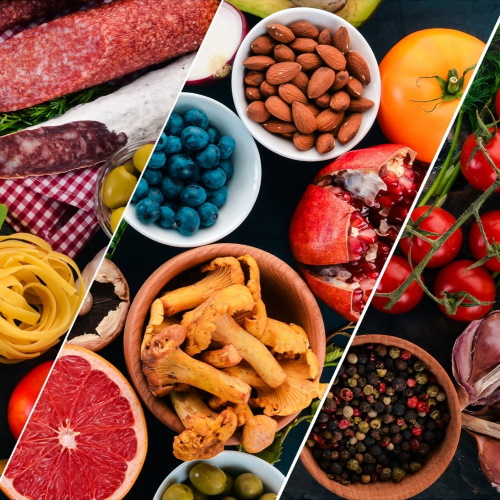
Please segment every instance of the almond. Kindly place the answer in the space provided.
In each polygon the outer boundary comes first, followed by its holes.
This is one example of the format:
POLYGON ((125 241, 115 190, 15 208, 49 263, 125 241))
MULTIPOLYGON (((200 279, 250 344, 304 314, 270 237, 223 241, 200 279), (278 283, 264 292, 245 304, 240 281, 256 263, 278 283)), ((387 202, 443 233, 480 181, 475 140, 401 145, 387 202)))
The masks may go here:
POLYGON ((263 98, 265 99, 273 95, 277 95, 278 93, 278 87, 275 85, 270 85, 266 80, 264 81, 263 81, 259 88, 263 98))
POLYGON ((350 104, 348 110, 354 112, 362 112, 367 110, 374 106, 374 102, 371 100, 364 97, 360 97, 358 98, 351 98, 350 104))
POLYGON ((320 114, 322 110, 317 106, 314 104, 310 102, 307 105, 307 107, 312 113, 314 117, 316 117, 320 114))
POLYGON ((295 36, 291 30, 287 27, 283 25, 279 24, 270 24, 266 29, 269 36, 280 43, 288 43, 294 40, 295 36))
POLYGON ((303 71, 314 71, 319 68, 323 66, 323 61, 319 55, 314 53, 303 53, 298 56, 295 61, 301 65, 303 71))
POLYGON ((346 59, 342 53, 336 48, 332 46, 328 45, 316 45, 316 52, 320 55, 322 60, 331 68, 336 71, 340 71, 346 69, 346 59))
POLYGON ((265 80, 265 76, 263 72, 257 71, 250 71, 245 74, 244 80, 245 84, 246 84, 250 86, 260 86, 261 83, 265 80))
POLYGON ((269 84, 274 85, 278 85, 289 82, 291 80, 301 71, 301 65, 296 62, 282 62, 280 63, 276 63, 269 67, 266 73, 266 79, 269 84))
POLYGON ((278 86, 278 91, 279 95, 286 103, 291 104, 295 101, 300 102, 307 105, 307 99, 303 92, 300 91, 298 87, 297 87, 291 83, 286 83, 278 86))
POLYGON ((276 43, 269 35, 262 35, 254 40, 251 45, 250 48, 255 54, 260 55, 270 55, 275 47, 276 43))
POLYGON ((243 64, 246 68, 251 70, 260 71, 264 70, 268 68, 272 65, 275 64, 275 60, 268 56, 262 55, 258 55, 254 56, 251 56, 244 60, 243 64))
POLYGON ((349 73, 347 71, 343 70, 336 73, 335 81, 334 82, 331 88, 332 91, 340 90, 342 88, 346 85, 349 77, 349 73))
POLYGON ((250 119, 254 121, 259 123, 264 122, 270 118, 270 113, 266 108, 263 101, 254 101, 248 105, 247 110, 247 114, 250 119))
POLYGON ((289 82, 296 86, 299 90, 305 94, 307 93, 307 89, 309 82, 309 77, 302 71, 289 82))
POLYGON ((305 151, 310 149, 314 146, 316 138, 315 134, 303 134, 297 131, 293 135, 293 142, 296 148, 300 150, 305 151))
POLYGON ((297 38, 288 45, 293 51, 301 53, 310 53, 314 52, 317 45, 316 41, 310 38, 297 38))
POLYGON ((247 100, 252 101, 261 100, 262 98, 261 92, 260 92, 259 88, 251 86, 247 86, 245 90, 245 95, 247 99, 247 100))
POLYGON ((352 76, 350 76, 346 85, 344 89, 350 96, 355 97, 359 97, 363 94, 364 90, 364 88, 361 82, 356 78, 352 76))
POLYGON ((331 94, 325 92, 325 93, 318 97, 314 99, 315 104, 320 108, 329 108, 330 104, 331 96, 331 94))
POLYGON ((310 109, 305 105, 296 101, 292 103, 292 115, 293 121, 298 131, 304 134, 310 134, 314 132, 317 128, 316 119, 314 115, 310 109))
POLYGON ((336 48, 342 53, 345 54, 349 51, 350 43, 350 36, 348 31, 346 27, 342 26, 334 33, 332 41, 332 45, 336 48))
POLYGON ((293 133, 297 130, 294 124, 290 122, 285 122, 274 118, 270 118, 270 119, 262 123, 262 126, 268 131, 272 133, 283 134, 293 133))
POLYGON ((279 97, 277 96, 270 96, 265 102, 265 107, 270 114, 279 119, 288 122, 292 122, 292 116, 290 106, 279 97))
POLYGON ((332 41, 331 33, 328 29, 324 29, 319 33, 317 41, 318 41, 318 44, 325 45, 331 45, 332 41))
POLYGON ((294 62, 296 58, 296 54, 288 46, 283 44, 280 44, 275 46, 273 53, 274 58, 276 62, 294 62))
POLYGON ((334 93, 332 96, 330 103, 330 108, 335 111, 343 111, 347 110, 350 104, 350 96, 345 91, 341 90, 334 93))
POLYGON ((347 117, 347 119, 343 122, 338 131, 337 136, 338 141, 342 144, 346 144, 348 142, 353 139, 359 130, 362 120, 362 113, 354 113, 347 117))
POLYGON ((319 34, 319 30, 312 23, 304 21, 299 21, 287 26, 293 33, 297 37, 302 37, 316 39, 319 34))
POLYGON ((335 146, 335 139, 333 133, 322 133, 317 136, 315 146, 316 149, 319 154, 325 154, 333 150, 335 146))
POLYGON ((343 112, 336 112, 330 109, 324 109, 316 118, 317 126, 317 130, 321 132, 333 132, 343 120, 344 114, 343 112))
POLYGON ((335 72, 331 69, 327 67, 321 67, 316 70, 311 76, 307 90, 307 94, 309 98, 314 99, 325 93, 329 89, 333 83, 335 79, 335 72))
POLYGON ((362 84, 366 85, 370 83, 371 79, 369 67, 366 61, 358 52, 352 50, 347 53, 346 58, 347 64, 347 68, 352 76, 356 77, 362 84))

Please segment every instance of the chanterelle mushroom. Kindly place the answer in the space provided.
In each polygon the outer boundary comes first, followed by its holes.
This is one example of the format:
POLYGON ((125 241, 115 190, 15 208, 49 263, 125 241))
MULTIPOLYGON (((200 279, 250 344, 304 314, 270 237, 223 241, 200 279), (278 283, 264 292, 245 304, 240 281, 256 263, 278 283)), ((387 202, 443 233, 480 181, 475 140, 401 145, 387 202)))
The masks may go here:
POLYGON ((178 436, 174 437, 173 451, 176 458, 186 461, 197 459, 209 459, 223 451, 225 444, 235 431, 237 424, 237 417, 232 408, 227 408, 219 414, 212 412, 203 402, 196 390, 191 389, 187 392, 179 393, 174 391, 170 393, 170 398, 176 412, 186 429, 178 436))
POLYGON ((272 352, 285 355, 287 357, 293 357, 299 354, 304 354, 309 348, 309 341, 306 332, 299 326, 292 323, 289 325, 285 323, 268 317, 264 331, 260 339, 264 344, 272 348, 272 352))
POLYGON ((236 378, 194 358, 185 353, 180 347, 186 338, 186 329, 180 325, 171 325, 151 337, 142 350, 141 357, 143 364, 143 371, 147 379, 150 390, 156 396, 163 396, 171 392, 174 384, 184 383, 197 387, 210 393, 238 404, 248 402, 251 390, 250 386, 236 378))
POLYGON ((273 443, 278 426, 277 421, 266 415, 257 415, 249 418, 245 423, 242 430, 241 443, 245 450, 249 453, 259 453, 273 443))

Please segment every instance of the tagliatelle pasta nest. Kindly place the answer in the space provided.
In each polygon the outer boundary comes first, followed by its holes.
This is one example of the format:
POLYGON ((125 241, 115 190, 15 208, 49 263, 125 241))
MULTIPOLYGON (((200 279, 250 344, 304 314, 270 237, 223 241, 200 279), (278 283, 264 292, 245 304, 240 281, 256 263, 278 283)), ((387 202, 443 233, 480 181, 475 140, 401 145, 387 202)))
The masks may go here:
POLYGON ((69 328, 84 296, 85 288, 78 268, 71 258, 52 250, 49 244, 39 237, 24 232, 12 235, 0 237, 0 363, 13 363, 38 356, 55 344, 58 340, 69 328))

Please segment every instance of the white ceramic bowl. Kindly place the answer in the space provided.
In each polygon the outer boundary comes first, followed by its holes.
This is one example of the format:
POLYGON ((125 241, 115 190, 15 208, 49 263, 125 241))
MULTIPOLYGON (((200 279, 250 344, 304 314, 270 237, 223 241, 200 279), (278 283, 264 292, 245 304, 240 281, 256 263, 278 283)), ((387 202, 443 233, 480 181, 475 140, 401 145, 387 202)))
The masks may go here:
POLYGON ((125 218, 128 223, 143 235, 157 242, 176 247, 196 247, 215 242, 228 235, 244 221, 250 212, 257 198, 261 181, 261 164, 258 149, 254 140, 237 115, 224 105, 210 98, 195 93, 181 93, 174 109, 174 113, 182 114, 192 108, 202 109, 207 115, 211 124, 216 127, 222 136, 229 135, 235 139, 236 145, 234 152, 231 158, 234 166, 234 176, 227 182, 228 194, 227 202, 219 210, 219 218, 213 226, 200 228, 196 233, 190 236, 185 236, 179 233, 175 228, 165 229, 154 223, 150 224, 143 223, 136 217, 134 204, 130 204, 125 211, 125 218))
POLYGON ((334 158, 354 148, 370 130, 376 118, 380 102, 381 88, 380 74, 377 61, 374 54, 369 45, 360 32, 340 17, 320 9, 312 8, 294 8, 280 11, 265 18, 256 25, 247 35, 240 46, 235 59, 232 72, 232 93, 236 109, 240 117, 254 138, 264 146, 275 153, 290 159, 309 162, 326 160, 334 158), (245 68, 242 63, 251 54, 250 49, 251 43, 259 36, 266 34, 266 26, 275 23, 289 25, 298 21, 309 21, 321 30, 327 28, 333 33, 343 25, 348 29, 351 41, 350 47, 358 52, 364 57, 368 64, 371 76, 371 82, 365 89, 363 96, 374 101, 375 105, 363 113, 363 119, 360 129, 354 138, 345 145, 338 143, 332 151, 326 154, 319 154, 314 148, 307 151, 298 150, 293 144, 291 140, 266 131, 260 124, 253 121, 247 116, 247 111, 248 102, 245 96, 244 76, 245 68))
POLYGON ((189 472, 192 466, 199 462, 208 462, 228 472, 234 477, 239 474, 246 472, 250 472, 254 473, 260 477, 264 485, 264 492, 278 493, 284 482, 285 478, 281 472, 267 462, 255 456, 243 452, 233 451, 223 451, 214 458, 207 460, 196 460, 185 462, 180 465, 169 474, 161 484, 152 500, 161 500, 163 494, 167 488, 173 484, 185 482, 188 478, 189 472))

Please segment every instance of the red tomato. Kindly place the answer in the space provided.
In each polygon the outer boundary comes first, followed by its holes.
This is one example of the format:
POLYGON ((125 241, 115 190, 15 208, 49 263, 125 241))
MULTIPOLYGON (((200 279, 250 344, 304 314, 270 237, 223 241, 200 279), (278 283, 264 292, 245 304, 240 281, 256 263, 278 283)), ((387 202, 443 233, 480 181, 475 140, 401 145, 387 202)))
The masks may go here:
MULTIPOLYGON (((500 210, 499 210, 486 213, 480 217, 488 242, 491 244, 495 243, 500 244, 500 210)), ((480 231, 477 221, 472 226, 469 235, 469 246, 474 257, 478 260, 480 260, 486 256, 486 246, 485 241, 480 231)), ((492 271, 500 271, 500 259, 494 257, 484 262, 483 266, 492 271)))
MULTIPOLYGON (((436 253, 435 253, 425 267, 431 268, 440 267, 452 261, 458 254, 460 250, 462 242, 462 232, 460 228, 453 233, 436 253)), ((440 234, 444 234, 456 221, 455 217, 445 210, 439 207, 434 207, 425 218, 420 223, 418 228, 427 231, 440 234)), ((431 245, 422 239, 414 236, 400 239, 400 247, 407 256, 411 249, 411 261, 417 264, 430 252, 431 245)), ((429 210, 429 206, 422 206, 414 209, 411 215, 411 220, 416 221, 429 210)), ((439 236, 428 236, 429 239, 437 239, 439 236)))
POLYGON ((500 90, 498 90, 496 95, 495 102, 495 109, 497 117, 499 117, 500 115, 500 90))
MULTIPOLYGON (((477 145, 474 134, 471 134, 464 143, 460 156, 460 164, 462 172, 469 184, 479 190, 486 191, 497 179, 497 175, 481 150, 477 150, 473 156, 473 152, 477 145)), ((496 133, 485 148, 495 165, 500 165, 500 134, 496 133)), ((500 192, 499 186, 494 192, 500 192)))
MULTIPOLYGON (((496 293, 495 283, 491 276, 483 267, 479 267, 472 269, 466 269, 474 263, 472 260, 458 260, 449 264, 439 271, 436 277, 434 285, 434 293, 438 298, 442 298, 442 292, 444 291, 452 293, 467 292, 479 300, 487 302, 494 302, 496 293)), ((481 318, 491 310, 492 304, 488 305, 467 307, 465 306, 459 306, 455 315, 448 315, 443 306, 439 305, 442 312, 450 318, 459 321, 472 321, 481 318)), ((466 299, 463 303, 471 303, 471 301, 466 299)))
MULTIPOLYGON (((397 289, 407 278, 410 274, 412 269, 407 259, 397 255, 393 255, 379 283, 377 290, 378 293, 390 293, 397 289)), ((372 300, 373 307, 381 311, 390 314, 400 314, 405 313, 417 306, 423 296, 424 292, 420 286, 415 280, 407 289, 394 305, 391 309, 383 309, 389 300, 388 298, 374 296, 372 300)))
POLYGON ((8 406, 8 421, 10 429, 15 439, 18 439, 27 420, 42 387, 53 364, 51 360, 39 365, 25 375, 16 386, 10 398, 8 406))

